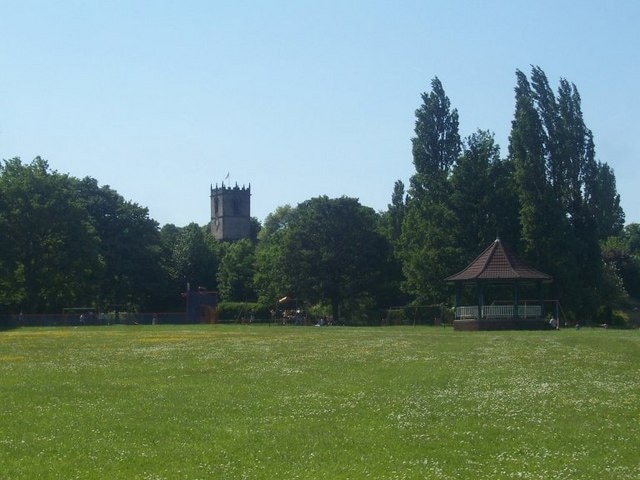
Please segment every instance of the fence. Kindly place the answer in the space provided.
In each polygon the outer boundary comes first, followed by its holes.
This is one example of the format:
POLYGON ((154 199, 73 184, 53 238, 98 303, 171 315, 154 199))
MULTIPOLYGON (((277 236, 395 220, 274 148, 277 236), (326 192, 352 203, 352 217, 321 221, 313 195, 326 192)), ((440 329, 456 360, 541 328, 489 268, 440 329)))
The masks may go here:
MULTIPOLYGON (((514 305, 487 305, 481 307, 481 318, 514 318, 514 305)), ((539 305, 517 305, 517 318, 540 318, 542 315, 542 307, 539 305)), ((477 318, 479 309, 478 306, 462 306, 456 308, 456 318, 465 319, 470 319, 477 318)))
POLYGON ((54 314, 26 314, 0 315, 0 326, 11 327, 41 327, 64 326, 112 325, 121 324, 127 325, 176 324, 188 324, 186 312, 139 313, 123 312, 105 314, 101 313, 97 314, 89 312, 85 314, 70 313, 54 314))

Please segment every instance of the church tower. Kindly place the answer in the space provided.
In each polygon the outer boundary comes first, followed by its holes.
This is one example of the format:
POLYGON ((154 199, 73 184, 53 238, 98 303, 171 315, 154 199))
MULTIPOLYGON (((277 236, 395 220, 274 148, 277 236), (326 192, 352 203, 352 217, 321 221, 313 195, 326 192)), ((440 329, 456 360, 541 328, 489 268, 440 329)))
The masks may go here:
POLYGON ((250 187, 238 187, 237 182, 234 188, 225 186, 223 181, 221 187, 215 186, 211 186, 211 232, 216 239, 222 241, 232 241, 250 237, 250 187))

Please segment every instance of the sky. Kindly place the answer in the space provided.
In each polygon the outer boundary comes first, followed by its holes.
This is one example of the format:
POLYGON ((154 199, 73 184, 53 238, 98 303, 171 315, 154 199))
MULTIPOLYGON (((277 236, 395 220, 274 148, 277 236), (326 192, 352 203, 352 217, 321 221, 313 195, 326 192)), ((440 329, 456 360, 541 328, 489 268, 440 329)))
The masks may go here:
POLYGON ((89 176, 149 210, 149 215, 161 225, 207 224, 210 220, 210 186, 218 184, 251 186, 251 215, 262 221, 280 205, 294 205, 319 195, 352 197, 380 212, 387 209, 396 179, 407 185, 414 171, 410 142, 422 93, 430 91, 430 81, 437 76, 460 117, 460 135, 465 138, 479 129, 493 131, 503 156, 507 154, 509 132, 514 112, 515 70, 529 74, 533 64, 543 68, 554 90, 562 77, 575 84, 580 92, 585 123, 594 135, 597 158, 613 167, 627 223, 640 222, 640 141, 639 93, 640 3, 636 0, 442 1, 420 0, 321 1, 71 0, 50 1, 0 0, 0 66, 0 159, 19 157, 26 163, 41 155, 53 170, 80 178, 89 176))

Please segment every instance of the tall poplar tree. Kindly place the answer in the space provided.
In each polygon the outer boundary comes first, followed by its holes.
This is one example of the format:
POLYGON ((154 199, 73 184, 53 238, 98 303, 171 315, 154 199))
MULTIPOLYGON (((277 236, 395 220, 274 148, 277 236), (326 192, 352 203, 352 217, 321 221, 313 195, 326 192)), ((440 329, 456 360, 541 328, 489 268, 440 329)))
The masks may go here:
POLYGON ((533 90, 525 74, 517 70, 517 82, 515 90, 516 105, 509 141, 509 155, 515 166, 515 179, 518 191, 520 209, 521 243, 520 248, 528 259, 541 269, 550 269, 553 263, 548 254, 555 250, 555 241, 559 233, 558 230, 564 228, 562 218, 547 175, 548 140, 539 114, 536 108, 533 90))
POLYGON ((422 104, 416 111, 415 136, 412 140, 413 161, 416 171, 411 178, 400 242, 400 250, 405 278, 404 291, 415 297, 417 303, 429 303, 443 301, 446 295, 446 286, 441 280, 461 265, 460 251, 457 245, 457 220, 451 205, 451 186, 449 178, 460 153, 461 143, 458 128, 458 111, 452 107, 440 81, 437 77, 431 81, 432 92, 422 94, 422 104))
POLYGON ((619 223, 624 217, 619 206, 619 198, 615 192, 615 178, 607 178, 607 171, 595 159, 595 150, 592 133, 584 124, 580 96, 575 85, 561 78, 557 93, 553 93, 546 76, 539 67, 532 67, 531 84, 524 73, 517 71, 516 108, 510 137, 509 154, 515 166, 515 178, 519 196, 521 235, 521 247, 526 257, 537 267, 553 275, 558 296, 566 307, 578 316, 591 315, 598 304, 603 275, 599 243, 603 231, 620 231, 619 223))
POLYGON ((394 189, 392 195, 391 202, 388 206, 385 219, 387 222, 387 232, 392 243, 395 245, 399 239, 402 231, 402 224, 404 219, 406 203, 406 197, 404 183, 398 179, 394 185, 394 189))
POLYGON ((625 219, 625 215, 620 203, 620 196, 617 191, 615 175, 612 169, 608 164, 598 161, 593 167, 593 171, 588 174, 585 187, 585 195, 587 204, 590 211, 594 217, 599 240, 603 240, 609 237, 621 235, 624 227, 625 219))

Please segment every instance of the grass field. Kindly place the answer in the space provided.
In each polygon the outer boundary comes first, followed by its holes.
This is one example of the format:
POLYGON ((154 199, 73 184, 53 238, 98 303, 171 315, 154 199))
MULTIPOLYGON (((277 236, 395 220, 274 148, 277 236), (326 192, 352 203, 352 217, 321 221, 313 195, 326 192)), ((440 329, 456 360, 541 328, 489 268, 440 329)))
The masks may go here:
POLYGON ((331 328, 216 325, 212 326, 122 326, 70 328, 29 328, 0 332, 1 425, 0 432, 0 479, 363 479, 640 479, 640 333, 636 330, 589 329, 536 332, 457 332, 441 327, 331 328))

